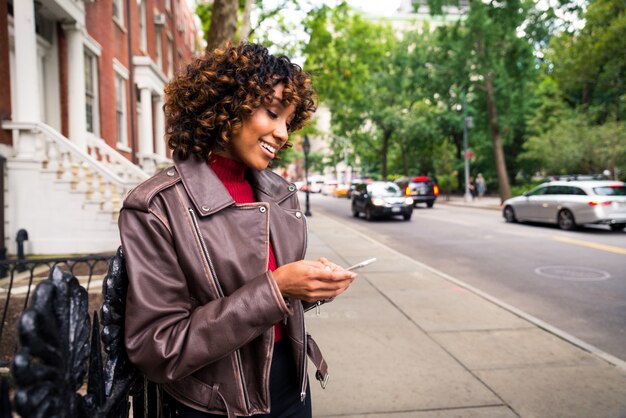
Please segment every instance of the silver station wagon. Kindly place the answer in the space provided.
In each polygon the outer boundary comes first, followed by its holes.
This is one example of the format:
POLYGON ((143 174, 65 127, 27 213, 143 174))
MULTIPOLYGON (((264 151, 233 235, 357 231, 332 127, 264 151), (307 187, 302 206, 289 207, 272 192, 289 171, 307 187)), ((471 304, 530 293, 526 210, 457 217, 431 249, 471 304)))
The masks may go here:
POLYGON ((564 230, 572 230, 583 224, 605 224, 615 231, 623 230, 626 226, 626 183, 615 181, 606 181, 591 180, 587 181, 552 181, 539 186, 521 196, 510 198, 502 203, 503 216, 507 222, 526 221, 556 224, 564 230))

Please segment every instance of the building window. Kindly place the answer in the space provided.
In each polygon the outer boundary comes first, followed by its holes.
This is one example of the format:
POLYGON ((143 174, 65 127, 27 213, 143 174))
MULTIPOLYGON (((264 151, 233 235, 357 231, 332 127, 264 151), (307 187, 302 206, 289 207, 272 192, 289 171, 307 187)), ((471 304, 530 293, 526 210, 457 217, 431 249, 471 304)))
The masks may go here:
POLYGON ((121 26, 124 27, 124 15, 123 8, 124 4, 123 0, 113 0, 113 17, 116 22, 121 26))
POLYGON ((143 52, 147 53, 147 42, 146 13, 145 0, 137 0, 139 8, 139 19, 140 41, 140 47, 143 52))
POLYGON ((169 79, 173 77, 174 64, 174 60, 173 43, 171 39, 168 39, 167 44, 167 51, 168 65, 168 69, 167 73, 169 79))
POLYGON ((115 77, 116 105, 117 138, 118 147, 126 148, 128 147, 127 132, 126 99, 126 80, 117 73, 115 77))
POLYGON ((87 131, 99 136, 99 113, 98 90, 98 59, 96 55, 86 50, 84 53, 85 77, 86 112, 87 131))
POLYGON ((155 40, 156 58, 157 66, 160 71, 163 71, 162 47, 162 41, 161 39, 162 35, 162 31, 160 26, 156 26, 155 29, 155 40))

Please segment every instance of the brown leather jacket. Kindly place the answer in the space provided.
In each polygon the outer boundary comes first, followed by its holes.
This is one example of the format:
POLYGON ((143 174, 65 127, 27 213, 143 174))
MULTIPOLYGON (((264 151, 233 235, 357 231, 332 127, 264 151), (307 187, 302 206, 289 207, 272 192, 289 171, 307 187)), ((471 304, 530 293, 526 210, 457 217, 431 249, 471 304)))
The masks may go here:
POLYGON ((273 324, 284 320, 286 324, 286 338, 292 347, 304 395, 307 383, 307 350, 318 368, 317 379, 326 379, 326 366, 315 344, 305 331, 303 303, 294 299, 285 301, 268 269, 268 245, 270 238, 278 266, 304 258, 307 244, 306 220, 300 209, 295 187, 271 171, 254 172, 250 180, 258 202, 238 205, 205 161, 192 156, 157 174, 136 187, 125 200, 119 219, 119 224, 129 278, 125 327, 125 342, 129 358, 148 379, 162 384, 165 390, 182 403, 206 412, 245 416, 269 412, 269 373, 274 343, 273 324))

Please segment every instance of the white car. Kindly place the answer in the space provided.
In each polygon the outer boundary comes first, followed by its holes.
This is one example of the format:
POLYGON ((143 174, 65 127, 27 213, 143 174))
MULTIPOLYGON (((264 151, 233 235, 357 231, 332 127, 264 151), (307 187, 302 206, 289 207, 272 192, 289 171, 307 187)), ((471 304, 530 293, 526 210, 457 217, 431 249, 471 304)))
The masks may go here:
POLYGON ((558 224, 563 230, 571 230, 582 224, 605 224, 615 231, 623 230, 626 226, 626 183, 615 181, 608 181, 591 180, 587 181, 553 181, 545 183, 522 195, 508 199, 502 203, 503 216, 507 222, 526 221, 558 224))

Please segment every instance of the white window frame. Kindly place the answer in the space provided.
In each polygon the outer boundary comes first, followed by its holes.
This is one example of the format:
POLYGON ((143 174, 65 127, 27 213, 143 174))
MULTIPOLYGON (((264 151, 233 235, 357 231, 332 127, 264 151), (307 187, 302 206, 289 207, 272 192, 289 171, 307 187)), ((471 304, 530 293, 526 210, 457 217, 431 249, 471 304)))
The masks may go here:
POLYGON ((146 0, 137 0, 138 7, 139 13, 139 21, 140 43, 140 49, 147 55, 148 51, 147 44, 147 26, 146 11, 147 13, 146 6, 146 0))
MULTIPOLYGON (((99 62, 101 55, 102 47, 97 41, 85 33, 83 42, 84 46, 85 61, 84 66, 91 64, 93 90, 91 99, 93 100, 92 117, 93 115, 92 126, 93 132, 87 131, 98 137, 100 136, 101 129, 99 93, 99 62)), ((86 105, 88 104, 89 100, 87 89, 87 85, 85 84, 86 105)), ((87 79, 85 79, 85 83, 87 83, 87 79)), ((87 71, 85 75, 87 76, 87 71)))
POLYGON ((112 3, 113 15, 113 19, 121 28, 125 28, 124 0, 113 0, 112 3), (117 9, 117 14, 116 12, 117 9))
POLYGON ((172 79, 174 72, 174 49, 173 40, 168 33, 167 46, 167 60, 168 58, 167 74, 168 78, 172 79))
MULTIPOLYGON (((100 135, 100 125, 99 102, 99 76, 98 67, 99 57, 88 48, 84 48, 85 62, 85 103, 87 108, 91 101, 92 108, 91 111, 91 121, 86 120, 87 131, 99 137, 100 135), (87 77, 91 75, 92 92, 88 91, 88 81, 87 77), (91 130, 89 130, 89 126, 91 123, 91 130), (89 67, 90 73, 88 70, 89 67)), ((89 114, 86 107, 86 118, 88 118, 89 114)))
POLYGON ((159 25, 155 25, 155 38, 156 60, 157 66, 159 70, 159 71, 163 71, 163 64, 162 41, 162 29, 159 25))
POLYGON ((129 73, 127 69, 114 58, 115 86, 116 118, 116 145, 118 150, 126 151, 130 151, 128 143, 128 110, 127 106, 128 88, 128 81, 129 73), (120 83, 123 84, 123 89, 120 89, 120 83), (122 118, 117 116, 121 114, 122 118))

